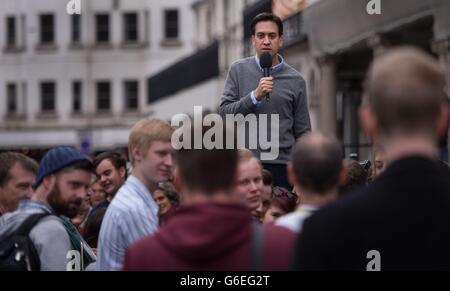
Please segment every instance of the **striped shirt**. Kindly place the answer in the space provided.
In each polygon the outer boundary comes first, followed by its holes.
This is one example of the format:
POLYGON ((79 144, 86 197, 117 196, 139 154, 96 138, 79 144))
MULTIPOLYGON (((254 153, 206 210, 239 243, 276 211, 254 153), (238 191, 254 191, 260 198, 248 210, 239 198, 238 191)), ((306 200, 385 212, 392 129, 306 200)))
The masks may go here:
POLYGON ((129 245, 137 240, 155 232, 158 228, 158 216, 157 218, 158 207, 150 192, 142 182, 134 176, 130 175, 126 182, 118 191, 108 208, 104 217, 101 227, 98 244, 98 256, 96 268, 100 271, 110 271, 121 270, 126 249, 129 245))

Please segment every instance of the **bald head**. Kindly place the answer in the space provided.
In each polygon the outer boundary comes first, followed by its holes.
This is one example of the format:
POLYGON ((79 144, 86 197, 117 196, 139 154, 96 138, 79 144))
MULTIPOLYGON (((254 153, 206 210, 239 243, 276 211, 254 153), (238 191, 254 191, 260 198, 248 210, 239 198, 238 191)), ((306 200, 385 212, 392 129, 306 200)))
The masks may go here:
POLYGON ((295 178, 297 182, 303 189, 320 194, 324 194, 329 191, 337 187, 339 181, 339 177, 342 167, 342 152, 340 144, 336 139, 327 137, 319 133, 310 133, 303 136, 297 143, 294 148, 292 158, 292 165, 295 178))
POLYGON ((381 132, 386 135, 397 133, 412 133, 433 131, 444 95, 445 81, 445 76, 437 61, 433 57, 418 49, 411 47, 400 47, 389 51, 375 60, 369 71, 366 90, 366 97, 376 116, 381 132))

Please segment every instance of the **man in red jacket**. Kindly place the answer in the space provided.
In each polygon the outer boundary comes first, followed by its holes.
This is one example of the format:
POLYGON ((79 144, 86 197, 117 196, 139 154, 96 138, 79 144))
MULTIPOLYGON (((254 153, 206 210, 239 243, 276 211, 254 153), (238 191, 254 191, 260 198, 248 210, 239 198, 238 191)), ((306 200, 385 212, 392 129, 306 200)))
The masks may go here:
MULTIPOLYGON (((204 270, 240 271, 261 270, 287 270, 290 264, 291 252, 295 237, 289 230, 271 225, 263 228, 252 221, 252 217, 247 207, 239 196, 234 193, 237 172, 238 154, 237 149, 215 149, 209 150, 203 149, 183 149, 176 151, 175 156, 178 166, 175 176, 175 182, 183 197, 183 205, 172 216, 168 218, 165 224, 158 232, 131 245, 127 250, 124 265, 124 271, 151 270, 191 271, 204 270)), ((224 146, 225 140, 229 135, 224 135, 224 146)), ((204 133, 209 128, 202 128, 204 133)))

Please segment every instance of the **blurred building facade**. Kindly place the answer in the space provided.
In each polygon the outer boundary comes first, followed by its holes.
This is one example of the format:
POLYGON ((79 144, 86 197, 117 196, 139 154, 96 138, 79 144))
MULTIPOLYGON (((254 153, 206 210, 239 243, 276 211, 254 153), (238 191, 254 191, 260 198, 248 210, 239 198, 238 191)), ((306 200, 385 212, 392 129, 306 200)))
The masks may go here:
POLYGON ((150 102, 149 107, 153 109, 156 115, 165 118, 169 118, 175 114, 180 113, 192 114, 194 106, 201 106, 204 110, 215 111, 218 107, 228 69, 233 62, 242 57, 245 44, 244 39, 244 11, 246 7, 258 2, 258 0, 197 0, 191 5, 195 18, 193 41, 197 50, 193 53, 164 70, 148 78, 148 88, 155 88, 156 91, 149 91, 148 98, 150 102), (164 80, 164 85, 156 86, 164 80))
POLYGON ((193 0, 98 0, 94 1, 80 0, 82 15, 69 15, 65 7, 70 0, 35 0, 31 6, 29 0, 0 0, 0 100, 0 149, 39 148, 43 149, 62 144, 75 146, 90 151, 126 146, 130 128, 138 119, 153 114, 148 106, 146 77, 157 72, 193 51, 194 15, 191 7, 193 0))
MULTIPOLYGON (((308 77, 308 72, 302 70, 310 84, 311 98, 316 97, 318 110, 317 129, 340 138, 344 144, 346 155, 357 152, 362 160, 371 156, 371 143, 360 128, 357 115, 357 109, 361 103, 363 84, 366 72, 372 60, 388 48, 400 45, 413 45, 421 48, 437 57, 446 71, 448 83, 450 85, 450 60, 449 56, 450 22, 450 0, 411 0, 405 1, 381 0, 379 8, 380 15, 368 8, 369 1, 337 0, 321 0, 314 3, 295 15, 302 18, 301 22, 307 35, 305 42, 299 42, 294 59, 304 63, 313 63, 313 78, 308 77), (303 51, 300 57, 301 47, 303 51)), ((441 158, 448 160, 448 135, 441 143, 441 158)))
MULTIPOLYGON (((251 46, 250 20, 260 12, 271 11, 281 16, 284 22, 284 45, 281 52, 287 62, 304 75, 307 85, 312 128, 337 137, 343 142, 346 155, 358 152, 360 159, 371 158, 371 143, 360 129, 357 114, 362 95, 362 84, 370 62, 387 48, 403 44, 416 45, 437 56, 446 70, 450 85, 450 0, 381 0, 381 14, 370 14, 367 10, 368 1, 338 0, 113 0, 80 1, 83 5, 81 18, 77 20, 67 14, 65 8, 68 1, 54 0, 35 0, 32 8, 26 0, 1 0, 0 18, 6 24, 0 34, 0 148, 19 146, 50 146, 63 143, 78 145, 85 140, 90 141, 95 149, 125 145, 130 126, 140 117, 151 116, 167 119, 178 113, 192 113, 195 105, 214 111, 218 108, 228 68, 235 60, 255 54, 251 46)), ((447 147, 449 143, 443 140, 440 146, 447 147)))

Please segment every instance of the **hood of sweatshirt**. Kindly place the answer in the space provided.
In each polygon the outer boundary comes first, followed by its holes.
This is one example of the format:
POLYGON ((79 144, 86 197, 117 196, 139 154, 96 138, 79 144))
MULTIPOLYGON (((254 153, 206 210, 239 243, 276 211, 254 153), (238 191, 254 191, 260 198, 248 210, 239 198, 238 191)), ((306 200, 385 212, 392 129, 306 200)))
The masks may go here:
POLYGON ((251 225, 252 217, 250 211, 246 206, 238 204, 228 204, 207 202, 199 204, 180 207, 175 215, 168 218, 164 227, 155 235, 155 239, 181 260, 188 262, 193 262, 200 263, 218 259, 229 254, 238 247, 248 244, 251 234, 251 225))

